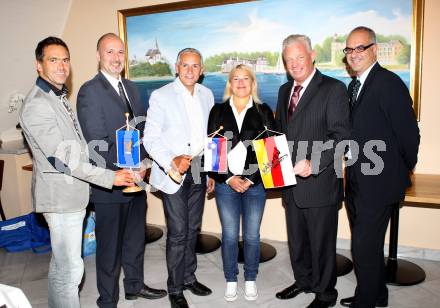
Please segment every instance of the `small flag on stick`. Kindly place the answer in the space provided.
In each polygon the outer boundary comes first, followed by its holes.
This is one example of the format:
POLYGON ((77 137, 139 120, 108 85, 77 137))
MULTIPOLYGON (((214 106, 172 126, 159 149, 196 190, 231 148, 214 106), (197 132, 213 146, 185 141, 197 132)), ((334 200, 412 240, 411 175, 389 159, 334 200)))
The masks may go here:
POLYGON ((296 184, 296 180, 286 138, 285 134, 256 140, 252 141, 257 158, 258 164, 264 187, 267 188, 274 188, 288 186, 296 184))
POLYGON ((227 139, 223 137, 209 137, 205 139, 204 158, 204 171, 209 172, 227 173, 227 139))

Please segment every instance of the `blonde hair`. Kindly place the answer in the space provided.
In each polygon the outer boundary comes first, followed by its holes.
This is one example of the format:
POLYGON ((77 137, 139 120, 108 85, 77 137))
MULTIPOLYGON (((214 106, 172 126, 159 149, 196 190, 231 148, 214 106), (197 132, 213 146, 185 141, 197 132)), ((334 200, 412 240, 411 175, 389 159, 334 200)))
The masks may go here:
POLYGON ((243 70, 244 71, 248 74, 252 81, 252 84, 251 95, 254 102, 257 103, 261 104, 261 100, 259 98, 258 93, 258 89, 256 76, 252 69, 247 65, 243 64, 239 64, 232 69, 229 74, 224 93, 223 98, 224 102, 225 101, 230 98, 232 94, 231 87, 231 80, 236 72, 239 70, 243 70))

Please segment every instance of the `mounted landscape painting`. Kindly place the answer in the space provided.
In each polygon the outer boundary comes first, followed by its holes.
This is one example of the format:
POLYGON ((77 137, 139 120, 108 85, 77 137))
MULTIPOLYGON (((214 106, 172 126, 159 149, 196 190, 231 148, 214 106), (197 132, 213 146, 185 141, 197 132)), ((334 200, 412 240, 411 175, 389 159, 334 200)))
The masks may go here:
POLYGON ((308 0, 263 0, 259 1, 247 0, 192 0, 181 2, 136 8, 118 11, 120 37, 125 41, 127 57, 125 75, 138 84, 143 101, 147 104, 152 91, 172 81, 175 75, 174 65, 178 51, 187 47, 197 48, 203 54, 205 69, 203 84, 213 91, 216 103, 221 103, 228 72, 236 65, 244 63, 252 67, 257 75, 260 98, 275 110, 279 86, 287 80, 281 55, 281 45, 284 38, 290 34, 298 33, 308 35, 317 54, 316 65, 323 73, 334 77, 348 84, 351 80, 342 61, 346 38, 350 30, 362 24, 376 31, 378 40, 378 57, 379 63, 398 74, 409 88, 414 102, 414 109, 419 120, 420 110, 420 91, 423 13, 424 0, 391 0, 351 1, 339 0, 329 1, 321 0, 313 1, 313 7, 308 0))

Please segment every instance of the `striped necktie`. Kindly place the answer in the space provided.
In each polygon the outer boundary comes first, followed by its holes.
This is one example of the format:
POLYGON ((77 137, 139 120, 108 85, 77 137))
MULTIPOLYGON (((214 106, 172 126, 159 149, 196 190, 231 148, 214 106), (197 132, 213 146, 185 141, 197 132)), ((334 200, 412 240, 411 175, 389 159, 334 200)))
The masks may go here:
POLYGON ((299 99, 299 97, 300 91, 304 88, 300 85, 298 85, 294 87, 294 91, 293 91, 289 106, 288 110, 288 114, 289 118, 291 117, 297 106, 299 99))
POLYGON ((353 108, 357 100, 357 96, 361 85, 361 81, 360 83, 359 79, 356 79, 353 86, 351 95, 350 100, 351 105, 353 108))

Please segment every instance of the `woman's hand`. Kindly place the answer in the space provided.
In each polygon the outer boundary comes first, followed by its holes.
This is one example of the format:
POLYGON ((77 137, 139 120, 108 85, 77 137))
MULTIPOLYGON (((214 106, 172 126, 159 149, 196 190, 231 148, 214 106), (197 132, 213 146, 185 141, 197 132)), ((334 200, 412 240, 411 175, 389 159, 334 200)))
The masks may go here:
POLYGON ((238 176, 233 176, 228 182, 228 184, 231 188, 237 192, 242 193, 243 193, 249 188, 250 184, 250 182, 238 176))

